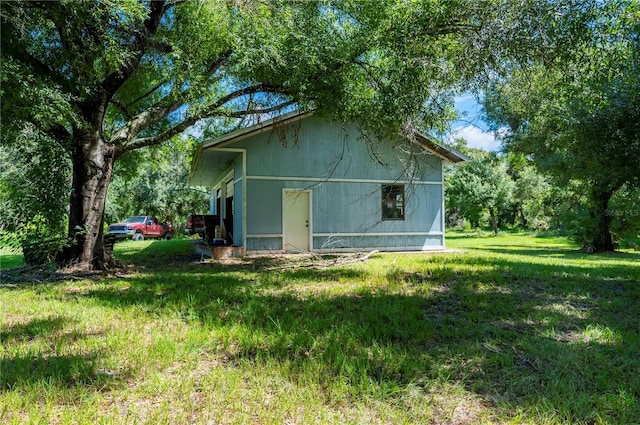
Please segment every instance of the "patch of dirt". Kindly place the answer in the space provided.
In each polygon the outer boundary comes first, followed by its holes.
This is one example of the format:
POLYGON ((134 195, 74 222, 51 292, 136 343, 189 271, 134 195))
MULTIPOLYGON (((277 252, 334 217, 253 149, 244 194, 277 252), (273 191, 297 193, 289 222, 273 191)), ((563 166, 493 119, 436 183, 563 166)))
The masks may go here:
POLYGON ((434 415, 431 423, 435 425, 467 425, 490 422, 493 423, 491 416, 491 406, 485 401, 476 396, 465 392, 446 391, 442 393, 433 393, 431 396, 434 415))

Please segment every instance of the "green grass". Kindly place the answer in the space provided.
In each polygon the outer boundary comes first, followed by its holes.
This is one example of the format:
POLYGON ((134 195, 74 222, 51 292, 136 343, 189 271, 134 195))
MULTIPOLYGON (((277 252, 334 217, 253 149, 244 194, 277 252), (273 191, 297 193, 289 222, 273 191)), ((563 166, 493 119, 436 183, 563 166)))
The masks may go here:
POLYGON ((448 234, 447 246, 462 252, 442 254, 380 254, 363 263, 315 269, 304 259, 256 258, 226 263, 199 263, 189 240, 116 243, 116 256, 132 265, 108 277, 47 282, 0 282, 0 423, 203 423, 319 424, 330 423, 387 423, 640 424, 640 252, 627 252, 599 255, 582 254, 564 238, 537 238, 522 233, 497 236, 448 234))
POLYGON ((3 247, 0 247, 0 270, 6 269, 10 269, 24 265, 23 258, 22 254, 14 250, 3 247))

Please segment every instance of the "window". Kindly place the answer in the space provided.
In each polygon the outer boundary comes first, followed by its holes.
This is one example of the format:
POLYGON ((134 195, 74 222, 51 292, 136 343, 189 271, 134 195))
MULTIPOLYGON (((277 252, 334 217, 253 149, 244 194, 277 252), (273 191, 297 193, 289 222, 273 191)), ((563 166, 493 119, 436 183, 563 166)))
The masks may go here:
POLYGON ((382 185, 382 220, 405 220, 404 203, 404 185, 382 185))

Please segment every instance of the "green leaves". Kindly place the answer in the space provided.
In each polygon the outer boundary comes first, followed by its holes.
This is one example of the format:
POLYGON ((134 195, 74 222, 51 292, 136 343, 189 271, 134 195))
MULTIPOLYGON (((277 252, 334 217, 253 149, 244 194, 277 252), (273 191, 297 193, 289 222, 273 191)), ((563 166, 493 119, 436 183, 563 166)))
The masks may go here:
POLYGON ((640 183, 640 123, 640 64, 638 52, 638 22, 629 18, 638 16, 637 1, 609 1, 591 5, 581 16, 582 27, 573 27, 575 44, 552 64, 533 60, 529 66, 513 70, 505 79, 494 81, 487 93, 485 107, 488 117, 498 126, 507 124, 511 130, 506 140, 509 149, 530 156, 539 168, 552 174, 563 183, 578 181, 589 198, 586 213, 574 219, 583 234, 582 240, 591 240, 598 249, 611 249, 610 222, 604 211, 612 195, 622 187, 637 187, 640 183))
POLYGON ((491 216, 495 232, 497 233, 497 225, 495 221, 500 212, 506 210, 511 204, 514 185, 507 172, 507 165, 504 159, 487 154, 485 155, 473 155, 468 162, 458 165, 453 173, 447 177, 447 183, 446 191, 448 199, 448 207, 452 209, 457 208, 464 217, 477 224, 480 220, 482 214, 487 210, 491 216))
MULTIPOLYGON (((198 1, 63 1, 51 2, 5 2, 1 16, 2 48, 3 132, 7 122, 18 135, 27 125, 37 127, 47 133, 37 143, 55 143, 89 161, 76 161, 72 181, 78 183, 76 192, 92 187, 106 187, 108 182, 81 184, 99 175, 108 177, 112 161, 134 150, 166 143, 188 132, 204 139, 209 133, 258 120, 295 107, 316 109, 318 114, 357 123, 365 130, 392 137, 415 128, 433 134, 443 130, 451 116, 451 99, 457 91, 480 87, 488 80, 537 62, 543 79, 545 66, 590 46, 590 25, 598 24, 596 10, 617 18, 615 5, 624 4, 624 26, 606 26, 597 47, 621 35, 630 46, 612 50, 611 63, 616 57, 636 58, 638 40, 625 36, 638 13, 635 3, 573 0, 519 0, 515 1, 427 0, 405 1, 313 0, 297 2, 274 0, 251 2, 224 0, 198 1), (91 164, 104 162, 105 166, 98 174, 91 164)), ((529 104, 543 105, 541 110, 562 111, 564 103, 544 103, 545 98, 571 99, 572 89, 560 96, 521 101, 518 124, 540 129, 545 122, 523 118, 529 104)), ((74 218, 102 216, 103 205, 71 205, 74 218)), ((622 66, 598 87, 618 86, 630 66, 622 66)), ((104 198, 90 193, 74 193, 72 204, 86 198, 102 203, 104 198)), ((616 96, 595 101, 594 105, 614 104, 616 96)), ((595 73, 606 62, 586 61, 595 73)), ((89 246, 82 255, 94 258, 89 246)), ((635 127, 624 127, 625 134, 635 131, 635 127)), ((624 122, 622 116, 605 122, 624 122)))
POLYGON ((4 234, 0 243, 19 247, 22 240, 40 241, 51 239, 59 240, 64 234, 66 221, 70 179, 69 159, 66 151, 52 141, 44 134, 32 125, 25 125, 21 132, 3 132, 3 148, 0 153, 0 228, 4 234), (7 137, 11 137, 10 143, 5 143, 7 137))
POLYGON ((175 138, 163 146, 147 148, 129 152, 116 165, 116 173, 109 190, 105 212, 106 219, 110 224, 131 215, 155 215, 162 221, 169 221, 177 230, 185 223, 187 214, 196 212, 203 213, 208 211, 209 193, 188 187, 189 164, 197 143, 191 138, 175 138))

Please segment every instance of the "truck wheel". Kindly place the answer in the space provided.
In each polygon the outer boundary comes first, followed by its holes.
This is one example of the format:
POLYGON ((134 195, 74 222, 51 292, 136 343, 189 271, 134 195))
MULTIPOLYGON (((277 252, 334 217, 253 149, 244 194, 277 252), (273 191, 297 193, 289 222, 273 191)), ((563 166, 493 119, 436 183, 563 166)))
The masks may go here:
POLYGON ((141 233, 135 233, 132 238, 133 241, 143 241, 144 239, 144 235, 141 233))

